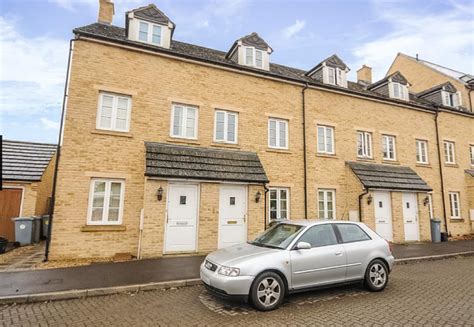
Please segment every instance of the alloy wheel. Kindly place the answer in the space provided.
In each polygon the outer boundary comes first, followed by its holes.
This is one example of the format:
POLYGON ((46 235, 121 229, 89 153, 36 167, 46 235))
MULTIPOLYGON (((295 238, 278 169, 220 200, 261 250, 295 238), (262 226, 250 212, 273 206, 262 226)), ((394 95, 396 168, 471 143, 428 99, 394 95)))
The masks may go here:
POLYGON ((257 290, 257 297, 259 301, 262 305, 267 307, 271 306, 280 299, 281 293, 281 288, 278 282, 274 278, 268 277, 262 280, 259 284, 257 290))
POLYGON ((385 284, 387 277, 386 271, 384 267, 380 264, 378 263, 374 263, 376 264, 372 265, 369 272, 370 280, 373 286, 377 287, 377 288, 381 287, 385 284))

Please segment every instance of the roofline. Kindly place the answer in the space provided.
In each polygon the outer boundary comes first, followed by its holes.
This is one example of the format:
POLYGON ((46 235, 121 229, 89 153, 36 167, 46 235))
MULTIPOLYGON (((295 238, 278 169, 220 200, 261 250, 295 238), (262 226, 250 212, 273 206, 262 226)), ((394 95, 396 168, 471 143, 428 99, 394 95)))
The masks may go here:
MULTIPOLYGON (((303 87, 309 84, 312 88, 358 97, 364 99, 372 99, 383 103, 387 103, 410 109, 432 113, 436 113, 436 106, 432 105, 428 106, 420 104, 415 104, 408 102, 403 104, 399 101, 407 101, 387 98, 373 94, 369 94, 348 89, 300 79, 280 76, 267 71, 253 69, 246 66, 235 66, 227 63, 223 63, 196 57, 185 54, 175 53, 149 45, 123 40, 112 39, 107 37, 77 30, 75 29, 76 40, 83 40, 95 42, 127 48, 131 50, 145 52, 172 58, 184 58, 180 60, 188 60, 194 63, 209 65, 213 67, 219 67, 232 71, 275 80, 280 81, 286 81, 291 84, 295 84, 303 87)), ((288 67, 283 65, 279 66, 288 67)))
MULTIPOLYGON (((39 179, 11 179, 3 177, 2 178, 2 182, 21 182, 30 183, 37 182, 41 182, 41 178, 39 179)), ((4 185, 3 186, 4 188, 8 188, 8 186, 4 185)))
POLYGON ((51 143, 34 142, 28 141, 23 141, 15 140, 3 139, 2 142, 9 142, 18 143, 29 144, 44 145, 57 146, 57 144, 51 143))
POLYGON ((189 177, 191 178, 183 177, 178 177, 174 175, 157 175, 146 173, 143 175, 149 178, 151 178, 169 180, 184 181, 182 180, 190 181, 194 180, 195 181, 209 181, 214 182, 218 181, 223 182, 244 183, 253 184, 257 184, 259 185, 269 183, 268 177, 266 180, 262 180, 256 181, 257 180, 237 179, 224 179, 220 178, 200 177, 189 177))

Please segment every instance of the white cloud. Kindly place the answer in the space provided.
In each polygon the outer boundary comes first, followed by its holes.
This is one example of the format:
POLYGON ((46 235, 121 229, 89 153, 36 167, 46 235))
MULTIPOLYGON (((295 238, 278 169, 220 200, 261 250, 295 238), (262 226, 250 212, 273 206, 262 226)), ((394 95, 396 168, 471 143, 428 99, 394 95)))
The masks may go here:
POLYGON ((50 119, 43 117, 41 118, 40 119, 41 123, 42 123, 44 128, 48 130, 52 129, 53 130, 59 130, 59 122, 50 120, 50 119))
POLYGON ((441 13, 428 13, 424 11, 415 11, 411 9, 403 10, 396 7, 397 3, 389 2, 375 2, 376 13, 381 23, 388 24, 392 28, 393 32, 359 45, 351 50, 356 59, 352 65, 354 73, 363 63, 373 67, 374 80, 382 78, 386 73, 391 63, 398 52, 414 56, 419 53, 420 58, 438 63, 451 68, 471 73, 473 68, 472 59, 474 45, 472 15, 472 9, 457 3, 452 3, 452 8, 441 13))
POLYGON ((298 33, 305 27, 306 23, 304 20, 296 20, 295 23, 283 29, 282 33, 285 38, 290 38, 294 36, 294 35, 298 33))

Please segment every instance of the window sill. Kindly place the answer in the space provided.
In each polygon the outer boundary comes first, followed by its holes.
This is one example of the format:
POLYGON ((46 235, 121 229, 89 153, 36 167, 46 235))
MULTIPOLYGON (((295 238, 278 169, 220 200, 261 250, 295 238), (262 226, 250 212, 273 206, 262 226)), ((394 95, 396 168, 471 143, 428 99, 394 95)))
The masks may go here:
POLYGON ((400 162, 396 160, 382 160, 383 165, 384 164, 399 165, 400 165, 400 162))
POLYGON ((168 137, 167 142, 176 143, 184 144, 195 145, 201 145, 201 144, 198 140, 190 139, 173 138, 169 138, 168 137))
POLYGON ((374 158, 367 158, 361 157, 357 157, 356 161, 357 159, 357 161, 368 162, 374 162, 374 158))
POLYGON ((455 168, 459 168, 459 166, 460 165, 456 164, 445 163, 444 166, 446 167, 455 168))
POLYGON ((120 225, 85 225, 80 228, 81 232, 101 232, 120 231, 126 231, 126 226, 120 225))
POLYGON ((235 149, 240 149, 240 146, 238 144, 219 142, 214 142, 210 145, 213 147, 219 147, 235 149))
POLYGON ((278 153, 285 154, 292 154, 292 151, 290 151, 287 149, 268 148, 267 147, 266 152, 278 153))
POLYGON ((450 223, 463 223, 465 220, 462 218, 450 218, 450 223))
POLYGON ((432 168, 431 164, 425 163, 416 163, 415 167, 416 166, 417 167, 432 168))
POLYGON ((91 131, 91 134, 103 135, 116 136, 121 137, 132 138, 133 136, 131 133, 127 132, 118 132, 116 131, 104 130, 95 129, 91 131))
POLYGON ((339 157, 335 154, 329 154, 321 153, 317 153, 316 155, 317 157, 326 158, 338 159, 339 157))

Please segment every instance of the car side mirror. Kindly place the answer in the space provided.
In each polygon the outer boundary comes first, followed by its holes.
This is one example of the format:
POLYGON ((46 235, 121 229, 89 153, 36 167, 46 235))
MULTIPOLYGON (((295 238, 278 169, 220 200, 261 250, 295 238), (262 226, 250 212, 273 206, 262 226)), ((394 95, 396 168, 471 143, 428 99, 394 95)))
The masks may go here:
POLYGON ((296 246, 296 249, 301 250, 310 249, 312 248, 310 244, 307 242, 306 242, 300 241, 302 242, 298 242, 296 246))

